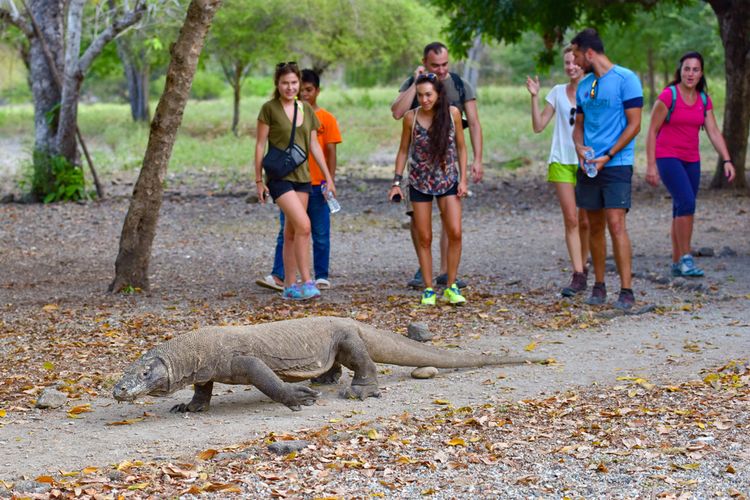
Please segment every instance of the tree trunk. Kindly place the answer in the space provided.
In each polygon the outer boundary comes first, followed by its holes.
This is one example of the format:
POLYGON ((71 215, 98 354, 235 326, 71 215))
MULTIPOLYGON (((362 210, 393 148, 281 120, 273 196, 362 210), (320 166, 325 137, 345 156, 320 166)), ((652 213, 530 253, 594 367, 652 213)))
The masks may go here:
MULTIPOLYGON (((30 37, 29 64, 31 86, 34 103, 34 113, 35 133, 34 150, 48 154, 55 150, 58 122, 57 107, 61 99, 61 93, 55 81, 52 70, 48 66, 42 43, 37 36, 30 37)), ((63 68, 63 0, 29 0, 28 7, 38 26, 57 68, 63 68)))
POLYGON ((655 72, 655 67, 653 51, 653 47, 649 44, 647 52, 647 81, 649 89, 649 109, 653 108, 656 97, 655 72))
POLYGON ((729 152, 737 171, 737 177, 732 184, 728 183, 723 172, 723 165, 720 157, 711 184, 711 188, 724 188, 732 186, 739 189, 744 189, 748 187, 745 168, 748 140, 750 129, 750 11, 747 0, 708 0, 718 19, 722 42, 725 52, 726 98, 723 122, 723 133, 729 152))
POLYGON ((76 140, 77 110, 83 76, 79 66, 79 59, 81 39, 83 6, 86 0, 72 0, 68 6, 67 39, 67 44, 65 52, 65 63, 62 82, 62 90, 59 125, 56 138, 56 152, 63 156, 73 165, 79 165, 78 149, 76 140))
POLYGON ((159 212, 162 203, 163 183, 177 133, 189 95, 198 60, 213 18, 222 0, 191 0, 185 21, 176 42, 171 47, 171 59, 167 73, 165 89, 159 101, 151 127, 149 139, 142 166, 122 229, 119 250, 115 265, 115 278, 108 289, 117 293, 128 286, 148 290, 150 286, 148 275, 151 248, 155 235, 159 212))
POLYGON ((230 83, 233 89, 233 108, 232 131, 236 137, 238 134, 238 129, 240 114, 241 91, 244 69, 241 63, 235 62, 234 67, 234 71, 232 75, 232 80, 230 83))
POLYGON ((477 88, 480 64, 480 59, 482 54, 483 46, 481 39, 481 35, 477 35, 474 39, 471 49, 469 49, 467 59, 464 64, 464 71, 463 78, 475 89, 477 88))
POLYGON ((132 120, 138 122, 147 122, 150 120, 149 99, 149 91, 150 65, 146 59, 144 50, 140 50, 138 54, 134 54, 131 42, 126 37, 120 37, 115 40, 117 49, 117 53, 122 65, 128 89, 128 97, 130 105, 132 120))

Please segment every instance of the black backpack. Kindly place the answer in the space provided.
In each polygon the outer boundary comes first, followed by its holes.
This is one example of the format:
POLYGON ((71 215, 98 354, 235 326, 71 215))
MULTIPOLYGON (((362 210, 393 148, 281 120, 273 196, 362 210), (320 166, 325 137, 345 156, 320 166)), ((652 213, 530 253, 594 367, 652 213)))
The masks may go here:
MULTIPOLYGON (((459 95, 459 99, 462 106, 466 100, 466 93, 464 84, 462 78, 457 74, 449 71, 449 74, 459 95)), ((411 105, 410 109, 414 109, 420 106, 417 98, 416 94, 411 105)), ((414 81, 414 76, 411 76, 407 81, 407 87, 412 85, 414 81)), ((468 128, 468 121, 462 117, 462 125, 464 129, 468 128)), ((462 116, 464 114, 462 110, 462 116)))

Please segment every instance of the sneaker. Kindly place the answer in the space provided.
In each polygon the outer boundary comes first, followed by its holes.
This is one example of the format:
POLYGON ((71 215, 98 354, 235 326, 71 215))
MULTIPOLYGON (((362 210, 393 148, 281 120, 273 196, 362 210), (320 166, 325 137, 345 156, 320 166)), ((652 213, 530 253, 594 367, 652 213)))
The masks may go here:
POLYGON ((629 289, 621 289, 618 299, 612 306, 618 309, 625 311, 630 310, 634 306, 635 302, 633 291, 629 289))
POLYGON ((462 295, 456 282, 449 287, 444 290, 443 296, 443 300, 447 301, 452 305, 460 305, 465 303, 466 301, 465 297, 462 295))
MULTIPOLYGON (((444 286, 448 286, 447 277, 447 273, 444 273, 437 276, 436 280, 436 284, 444 286)), ((468 285, 466 281, 456 277, 455 284, 458 288, 466 288, 468 285)))
POLYGON ((283 291, 284 289, 283 285, 278 284, 274 276, 270 274, 262 279, 255 280, 256 285, 265 288, 277 291, 283 291))
POLYGON ((408 280, 407 286, 418 289, 423 287, 424 283, 423 277, 422 275, 421 268, 416 271, 416 272, 413 278, 409 281, 408 280))
POLYGON ((424 305, 432 306, 436 305, 436 294, 432 288, 426 288, 423 292, 421 300, 421 304, 424 305))
POLYGON ((570 285, 562 289, 561 294, 564 297, 572 297, 581 292, 585 291, 587 287, 587 276, 585 272, 574 272, 571 281, 570 285))
POLYGON ((680 263, 678 262, 676 263, 672 263, 671 266, 671 275, 674 277, 678 277, 682 276, 682 273, 680 269, 680 263))
POLYGON ((329 289, 331 288, 331 284, 329 280, 325 278, 319 278, 315 280, 315 285, 316 285, 318 289, 329 289))
POLYGON ((605 303, 607 294, 606 287, 604 281, 599 283, 595 283, 592 289, 591 296, 586 300, 586 304, 591 305, 600 305, 605 303))
POLYGON ((319 289, 316 286, 315 282, 311 280, 304 283, 301 288, 301 295, 302 295, 301 299, 304 300, 312 299, 320 297, 321 293, 319 289))
POLYGON ((284 288, 282 294, 282 298, 289 300, 303 300, 304 298, 302 294, 302 291, 298 285, 295 283, 288 287, 284 288))
POLYGON ((693 258, 691 254, 686 254, 681 257, 679 264, 679 268, 682 276, 689 277, 700 277, 704 276, 704 271, 700 268, 696 267, 693 258))

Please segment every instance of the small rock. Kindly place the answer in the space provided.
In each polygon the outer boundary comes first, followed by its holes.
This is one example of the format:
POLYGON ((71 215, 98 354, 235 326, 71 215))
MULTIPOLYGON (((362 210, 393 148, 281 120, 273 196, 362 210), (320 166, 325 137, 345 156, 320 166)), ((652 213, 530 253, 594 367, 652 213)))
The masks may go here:
POLYGON ((719 257, 736 257, 738 253, 728 246, 724 246, 719 253, 719 257))
POLYGON ((687 283, 685 279, 681 277, 676 278, 672 280, 672 285, 679 288, 684 287, 687 283))
POLYGON ((36 408, 43 409, 52 409, 61 407, 66 403, 68 398, 66 394, 55 389, 47 387, 43 390, 35 405, 36 408))
POLYGON ((15 200, 15 195, 12 193, 4 195, 1 199, 0 197, 0 204, 4 204, 13 203, 15 200))
POLYGON ((274 453, 281 455, 286 455, 293 452, 298 451, 305 448, 310 445, 310 442, 303 440, 294 440, 290 441, 279 441, 272 444, 268 446, 268 450, 274 453))
POLYGON ((700 257, 713 257, 715 254, 714 249, 711 247, 702 247, 697 250, 694 250, 692 253, 693 256, 700 257))
POLYGON ((417 379, 430 379, 435 377, 438 373, 438 369, 434 367, 418 367, 411 372, 411 377, 417 379))
POLYGON ((249 204, 259 203, 259 199, 257 193, 251 193, 245 198, 245 202, 249 204))
POLYGON ((423 322, 413 322, 408 325, 407 331, 407 335, 410 339, 421 342, 425 342, 430 340, 435 336, 429 330, 429 328, 427 324, 423 322))
POLYGON ((410 219, 403 222, 402 221, 401 228, 404 229, 410 229, 411 227, 411 223, 410 219))
POLYGON ((15 483, 13 487, 13 490, 23 493, 37 494, 41 494, 45 493, 49 491, 52 486, 48 484, 30 480, 23 480, 15 483))

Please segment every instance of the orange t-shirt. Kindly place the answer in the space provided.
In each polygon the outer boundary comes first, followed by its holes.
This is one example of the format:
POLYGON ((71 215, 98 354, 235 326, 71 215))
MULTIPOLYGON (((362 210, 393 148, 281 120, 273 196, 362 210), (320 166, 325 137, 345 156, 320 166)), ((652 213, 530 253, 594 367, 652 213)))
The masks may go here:
MULTIPOLYGON (((323 152, 325 152, 325 144, 337 144, 342 142, 341 134, 335 116, 321 107, 315 113, 321 125, 317 130, 317 138, 323 152)), ((312 185, 320 185, 325 179, 316 161, 310 152, 308 160, 312 185)))

